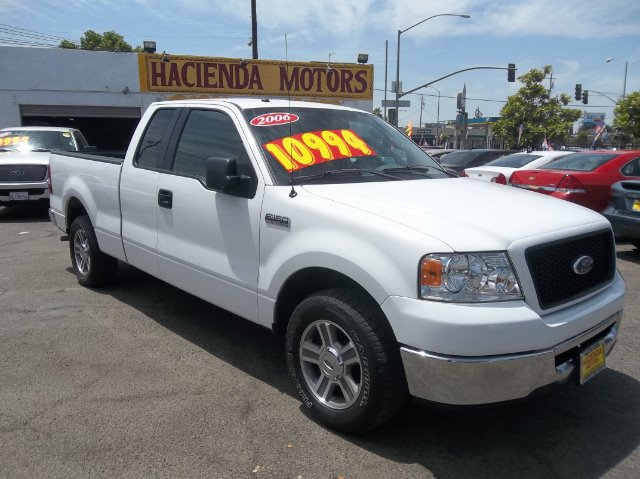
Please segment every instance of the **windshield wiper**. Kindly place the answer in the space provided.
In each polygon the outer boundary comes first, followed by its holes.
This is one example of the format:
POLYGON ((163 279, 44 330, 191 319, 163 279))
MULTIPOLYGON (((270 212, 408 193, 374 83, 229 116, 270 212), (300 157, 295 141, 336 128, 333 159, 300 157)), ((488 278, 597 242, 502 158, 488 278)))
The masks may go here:
POLYGON ((28 150, 20 150, 13 148, 8 148, 2 147, 4 148, 0 148, 0 151, 8 151, 15 152, 19 151, 28 152, 47 152, 51 151, 50 149, 42 148, 36 148, 28 150))
POLYGON ((367 173, 395 180, 399 180, 399 178, 381 171, 355 168, 351 168, 347 169, 339 169, 326 171, 318 174, 294 177, 289 180, 289 184, 298 184, 307 181, 319 180, 333 177, 350 176, 360 176, 365 173, 367 173))
POLYGON ((429 170, 434 170, 442 172, 442 170, 437 168, 424 165, 413 165, 415 166, 393 167, 385 168, 379 171, 386 173, 404 173, 421 174, 419 175, 429 178, 433 177, 426 172, 429 170))

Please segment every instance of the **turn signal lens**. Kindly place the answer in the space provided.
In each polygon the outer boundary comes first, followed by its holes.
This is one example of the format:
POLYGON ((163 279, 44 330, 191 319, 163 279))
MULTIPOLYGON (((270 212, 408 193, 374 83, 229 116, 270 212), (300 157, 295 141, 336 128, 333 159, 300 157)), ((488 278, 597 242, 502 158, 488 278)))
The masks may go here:
POLYGON ((432 258, 425 258, 421 263, 420 269, 421 277, 421 285, 431 287, 437 287, 441 286, 442 282, 442 263, 440 260, 432 258))

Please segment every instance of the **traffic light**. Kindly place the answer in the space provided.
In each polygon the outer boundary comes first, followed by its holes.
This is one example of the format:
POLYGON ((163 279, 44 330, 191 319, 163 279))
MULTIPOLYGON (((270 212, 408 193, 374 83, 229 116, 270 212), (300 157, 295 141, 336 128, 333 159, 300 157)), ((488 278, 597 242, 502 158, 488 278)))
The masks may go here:
POLYGON ((575 97, 574 95, 575 100, 580 100, 582 96, 582 84, 576 84, 575 87, 575 97))
POLYGON ((392 108, 388 110, 388 122, 392 125, 397 126, 397 120, 396 109, 394 108, 392 108))
POLYGON ((515 74, 516 68, 515 64, 510 63, 509 65, 508 63, 508 82, 515 82, 515 74))
POLYGON ((588 104, 588 90, 586 90, 582 92, 582 103, 584 104, 588 104))

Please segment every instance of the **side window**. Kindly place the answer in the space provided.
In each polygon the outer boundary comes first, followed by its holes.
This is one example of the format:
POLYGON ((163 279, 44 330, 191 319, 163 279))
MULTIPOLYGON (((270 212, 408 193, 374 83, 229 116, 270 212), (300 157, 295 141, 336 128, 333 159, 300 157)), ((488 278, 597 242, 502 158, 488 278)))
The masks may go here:
POLYGON ((75 130, 72 133, 74 137, 77 147, 80 150, 84 149, 88 144, 86 140, 82 134, 79 131, 75 130))
POLYGON ((175 109, 160 109, 154 115, 150 121, 141 139, 136 156, 135 164, 140 167, 147 168, 157 168, 159 157, 165 149, 170 133, 169 129, 176 111, 175 109))
POLYGON ((634 159, 625 165, 621 170, 622 174, 625 176, 640 176, 640 157, 634 159))
POLYGON ((233 159, 237 160, 239 173, 250 175, 251 168, 249 159, 239 134, 231 118, 224 113, 212 110, 192 110, 189 115, 178 144, 172 170, 177 173, 204 178, 206 169, 206 159, 212 157, 217 157, 233 159))

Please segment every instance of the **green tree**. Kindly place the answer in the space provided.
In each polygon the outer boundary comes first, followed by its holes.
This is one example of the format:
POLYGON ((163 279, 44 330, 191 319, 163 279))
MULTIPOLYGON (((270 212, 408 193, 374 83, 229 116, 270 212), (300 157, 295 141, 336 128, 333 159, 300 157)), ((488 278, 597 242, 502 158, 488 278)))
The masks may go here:
POLYGON ((376 107, 378 108, 373 109, 372 113, 377 116, 381 118, 383 118, 382 112, 380 107, 376 107))
POLYGON ((59 45, 59 48, 70 49, 77 49, 78 47, 78 45, 74 43, 69 40, 62 40, 59 45))
MULTIPOLYGON (((80 41, 79 48, 83 50, 90 50, 116 52, 139 52, 143 49, 139 46, 134 48, 124 40, 123 36, 113 31, 106 32, 100 34, 92 30, 86 30, 80 41)), ((60 48, 68 48, 77 49, 78 45, 68 40, 63 40, 59 45, 60 48)))
POLYGON ((545 138, 552 143, 561 142, 567 138, 574 122, 578 120, 582 113, 578 110, 565 108, 572 98, 565 94, 552 97, 542 82, 553 71, 552 66, 548 65, 541 69, 533 69, 517 78, 523 85, 514 95, 510 96, 501 111, 501 117, 495 124, 493 128, 494 134, 508 144, 510 148, 520 148, 524 147, 539 148, 545 138))
POLYGON ((590 146, 589 141, 589 136, 587 132, 583 129, 582 129, 577 133, 576 138, 577 142, 577 146, 582 147, 586 147, 590 146))
POLYGON ((614 110, 614 115, 613 126, 618 130, 626 137, 631 136, 637 140, 640 139, 640 92, 633 92, 626 96, 624 100, 620 100, 614 110))

